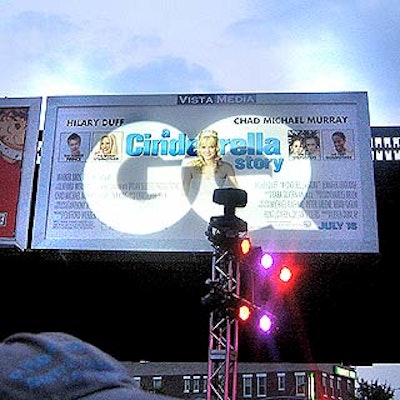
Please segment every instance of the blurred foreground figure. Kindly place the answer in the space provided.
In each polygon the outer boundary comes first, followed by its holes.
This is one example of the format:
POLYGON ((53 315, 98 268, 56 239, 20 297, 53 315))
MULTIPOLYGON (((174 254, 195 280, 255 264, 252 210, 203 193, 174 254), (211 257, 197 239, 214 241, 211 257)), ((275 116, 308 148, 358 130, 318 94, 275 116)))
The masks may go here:
POLYGON ((0 343, 0 400, 7 400, 170 400, 174 399, 144 391, 137 387, 123 364, 94 346, 68 334, 57 332, 46 332, 44 333, 20 333, 10 336, 0 343))

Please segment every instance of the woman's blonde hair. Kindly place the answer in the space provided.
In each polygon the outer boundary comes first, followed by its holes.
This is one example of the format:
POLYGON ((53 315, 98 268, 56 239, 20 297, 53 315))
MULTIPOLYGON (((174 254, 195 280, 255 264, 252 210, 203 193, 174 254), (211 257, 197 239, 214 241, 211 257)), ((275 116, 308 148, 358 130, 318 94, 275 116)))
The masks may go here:
POLYGON ((108 133, 101 136, 99 143, 99 148, 101 148, 101 143, 103 139, 108 138, 110 141, 110 155, 118 155, 118 145, 116 136, 112 133, 108 133))
POLYGON ((196 150, 198 156, 192 163, 193 166, 201 168, 206 165, 206 163, 202 155, 198 155, 198 149, 202 146, 207 144, 211 142, 211 143, 215 145, 216 151, 215 160, 217 164, 222 157, 220 153, 219 141, 218 134, 215 130, 202 130, 199 134, 197 143, 196 150))

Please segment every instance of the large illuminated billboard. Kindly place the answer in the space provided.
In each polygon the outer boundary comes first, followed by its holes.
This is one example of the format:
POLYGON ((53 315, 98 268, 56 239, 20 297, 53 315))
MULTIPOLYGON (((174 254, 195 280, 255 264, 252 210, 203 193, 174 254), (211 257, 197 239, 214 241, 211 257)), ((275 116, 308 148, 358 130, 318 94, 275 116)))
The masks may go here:
POLYGON ((22 249, 26 249, 28 245, 31 211, 30 207, 34 192, 33 188, 39 129, 41 102, 42 98, 1 98, 0 103, 0 247, 16 247, 22 249))
POLYGON ((224 213, 224 207, 212 201, 215 188, 236 187, 247 191, 247 206, 236 209, 236 215, 246 221, 253 244, 274 252, 374 253, 378 251, 375 193, 367 94, 363 92, 339 93, 264 93, 174 94, 117 96, 57 96, 48 98, 34 224, 32 248, 44 249, 127 250, 141 252, 208 252, 212 250, 205 234, 210 218, 224 213))

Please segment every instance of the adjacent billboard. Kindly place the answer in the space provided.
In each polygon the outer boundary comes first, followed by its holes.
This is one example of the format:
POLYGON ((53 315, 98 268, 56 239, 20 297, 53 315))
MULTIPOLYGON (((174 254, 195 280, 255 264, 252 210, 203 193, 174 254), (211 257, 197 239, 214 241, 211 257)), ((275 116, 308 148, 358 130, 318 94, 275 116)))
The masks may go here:
POLYGON ((205 234, 211 217, 224 214, 224 206, 212 202, 215 188, 236 187, 247 191, 247 206, 236 209, 236 215, 246 221, 253 244, 269 251, 309 253, 377 253, 378 245, 374 177, 370 145, 371 136, 366 92, 335 93, 249 93, 173 94, 118 96, 57 96, 48 98, 33 229, 32 248, 45 249, 126 250, 140 252, 211 252, 212 248, 205 234))
POLYGON ((21 249, 27 249, 31 214, 31 202, 34 191, 33 186, 39 131, 40 113, 42 98, 0 98, 0 247, 17 247, 21 249))

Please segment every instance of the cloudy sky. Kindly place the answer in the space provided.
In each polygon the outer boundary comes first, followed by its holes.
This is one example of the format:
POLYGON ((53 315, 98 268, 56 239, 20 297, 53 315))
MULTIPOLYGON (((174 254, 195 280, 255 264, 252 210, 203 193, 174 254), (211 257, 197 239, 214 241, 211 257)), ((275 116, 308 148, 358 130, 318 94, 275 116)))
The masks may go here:
POLYGON ((400 27, 400 2, 396 0, 329 0, 325 1, 283 0, 278 1, 258 0, 158 0, 112 1, 72 0, 59 2, 47 0, 0 0, 1 14, 0 24, 1 58, 1 96, 18 97, 65 95, 220 92, 319 92, 364 91, 368 93, 371 126, 389 126, 400 125, 400 53, 399 49, 400 27))
POLYGON ((325 92, 364 91, 368 92, 371 126, 400 126, 400 2, 396 0, 328 0, 321 1, 293 0, 270 1, 266 0, 121 0, 104 1, 82 0, 57 1, 51 0, 0 0, 1 85, 0 97, 20 97, 113 94, 250 92, 325 92))

